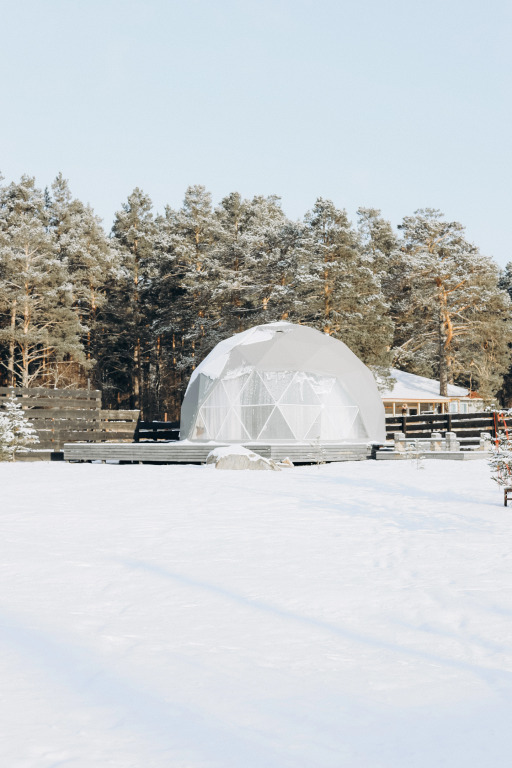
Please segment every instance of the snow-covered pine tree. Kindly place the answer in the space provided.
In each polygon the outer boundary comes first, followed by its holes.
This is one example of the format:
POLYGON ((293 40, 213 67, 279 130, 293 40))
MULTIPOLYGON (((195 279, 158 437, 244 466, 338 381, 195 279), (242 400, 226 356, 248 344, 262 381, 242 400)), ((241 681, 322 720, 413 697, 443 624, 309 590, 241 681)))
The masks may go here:
POLYGON ((151 331, 155 348, 155 359, 154 394, 153 403, 156 413, 160 415, 166 413, 170 416, 170 420, 179 420, 180 406, 184 390, 182 377, 181 356, 186 314, 182 281, 186 268, 181 258, 177 228, 177 213, 167 205, 164 214, 155 218, 155 236, 153 253, 155 278, 153 280, 154 312, 151 331))
POLYGON ((0 461, 7 461, 11 460, 11 454, 9 447, 13 439, 13 434, 7 417, 5 413, 0 411, 0 461))
POLYGON ((424 209, 404 219, 400 227, 403 233, 404 270, 400 290, 403 298, 395 322, 394 360, 398 367, 406 367, 413 372, 440 378, 440 395, 446 395, 448 382, 455 380, 467 384, 487 395, 486 387, 496 390, 503 373, 509 368, 510 358, 507 343, 511 333, 511 303, 506 293, 500 289, 498 271, 491 259, 482 255, 478 249, 466 240, 464 227, 459 222, 447 222, 438 210, 424 209))
POLYGON ((249 254, 254 243, 251 228, 251 204, 237 192, 233 192, 223 199, 215 212, 219 226, 219 238, 213 251, 215 284, 213 288, 213 300, 219 312, 221 335, 225 338, 244 329, 247 315, 250 310, 248 298, 250 289, 250 277, 248 265, 249 254))
POLYGON ((0 308, 9 321, 0 329, 0 341, 7 345, 9 350, 7 360, 2 362, 8 373, 8 384, 26 387, 36 382, 45 385, 57 386, 60 377, 70 363, 86 364, 80 337, 82 330, 79 320, 73 310, 72 288, 66 263, 58 258, 54 235, 50 230, 45 197, 35 186, 34 178, 23 176, 18 184, 12 183, 0 190, 0 308))
POLYGON ((16 461, 16 453, 25 451, 30 447, 39 443, 39 438, 36 431, 24 412, 20 403, 13 393, 3 402, 3 410, 0 410, 0 460, 16 461))
POLYGON ((133 280, 131 256, 128 250, 123 248, 115 238, 110 238, 112 262, 107 272, 103 289, 105 299, 97 308, 93 352, 95 360, 94 371, 94 380, 102 392, 105 407, 114 409, 121 407, 129 408, 132 401, 133 370, 133 304, 130 300, 132 296, 133 280))
POLYGON ((301 247, 302 253, 298 279, 304 321, 343 341, 365 362, 372 365, 385 363, 388 357, 387 352, 392 336, 392 324, 387 314, 388 308, 383 296, 379 278, 374 272, 371 254, 366 252, 356 232, 352 228, 345 211, 336 209, 332 202, 319 197, 311 212, 307 214, 301 247))
POLYGON ((396 309, 396 303, 400 296, 399 284, 404 264, 404 255, 401 250, 398 237, 394 231, 390 222, 381 216, 381 211, 376 208, 358 208, 358 232, 361 250, 365 258, 371 265, 373 272, 380 284, 384 300, 389 306, 389 312, 391 320, 396 309))
POLYGON ((128 344, 131 350, 132 361, 131 366, 131 399, 134 408, 144 409, 144 402, 147 388, 146 381, 152 349, 152 338, 150 332, 152 318, 144 302, 143 296, 150 288, 149 284, 148 267, 152 262, 155 233, 155 226, 151 199, 140 189, 136 187, 115 217, 112 232, 123 252, 123 265, 130 275, 130 285, 119 286, 125 292, 125 319, 123 331, 123 342, 128 344))
MULTIPOLYGON (((222 337, 221 329, 223 308, 216 299, 216 288, 222 276, 219 266, 219 242, 221 238, 220 225, 213 211, 211 195, 204 187, 197 185, 187 188, 182 206, 174 218, 174 235, 172 239, 172 246, 175 268, 179 272, 182 291, 178 301, 179 317, 174 313, 173 334, 173 352, 179 350, 178 367, 186 381, 194 368, 222 337), (180 327, 176 327, 177 320, 180 327)), ((172 278, 169 286, 173 291, 172 278)))
POLYGON ((245 291, 244 295, 245 307, 245 317, 241 315, 244 328, 277 320, 292 320, 297 314, 296 280, 298 264, 297 259, 302 231, 300 224, 289 221, 282 211, 279 198, 275 196, 257 196, 247 202, 245 227, 245 291))
POLYGON ((256 196, 250 200, 244 199, 236 192, 224 199, 215 211, 221 226, 221 239, 217 249, 219 279, 216 286, 214 300, 222 309, 222 331, 224 338, 241 331, 255 324, 288 317, 290 309, 289 275, 281 248, 286 219, 276 196, 256 196))
POLYGON ((72 283, 73 307, 84 330, 82 341, 88 362, 95 358, 95 352, 98 321, 98 313, 105 301, 105 287, 113 266, 113 248, 101 225, 101 221, 94 213, 91 207, 83 204, 80 200, 72 198, 68 183, 60 173, 52 184, 52 194, 48 204, 50 219, 50 228, 54 234, 59 259, 66 263, 72 283))

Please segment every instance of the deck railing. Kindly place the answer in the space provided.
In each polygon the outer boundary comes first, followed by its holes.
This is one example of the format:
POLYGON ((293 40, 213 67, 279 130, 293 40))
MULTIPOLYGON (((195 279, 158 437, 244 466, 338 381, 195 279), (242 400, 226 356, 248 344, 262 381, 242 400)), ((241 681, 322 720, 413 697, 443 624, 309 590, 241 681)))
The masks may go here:
POLYGON ((392 437, 393 433, 400 432, 411 438, 431 437, 432 432, 440 432, 443 437, 448 432, 452 432, 469 444, 477 443, 482 433, 487 433, 492 438, 496 436, 496 430, 502 429, 503 421, 498 418, 497 412, 479 412, 464 414, 428 414, 393 416, 386 416, 386 432, 389 439, 392 437))
POLYGON ((179 440, 179 436, 180 422, 154 421, 139 421, 134 438, 135 442, 175 441, 179 440))

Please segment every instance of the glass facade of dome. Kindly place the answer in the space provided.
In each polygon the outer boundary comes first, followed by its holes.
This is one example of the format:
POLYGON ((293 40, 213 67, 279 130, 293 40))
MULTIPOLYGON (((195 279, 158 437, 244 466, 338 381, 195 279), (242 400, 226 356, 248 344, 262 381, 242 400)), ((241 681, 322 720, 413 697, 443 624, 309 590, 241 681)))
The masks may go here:
POLYGON ((241 442, 249 440, 291 440, 298 441, 335 440, 341 437, 363 437, 360 423, 356 425, 359 408, 353 403, 336 378, 302 371, 254 371, 240 375, 220 380, 200 407, 195 426, 191 439, 241 442))
POLYGON ((291 442, 383 442, 385 438, 384 408, 373 376, 367 367, 340 341, 309 327, 282 322, 276 322, 250 329, 218 344, 193 373, 182 404, 180 438, 200 442, 211 441, 233 443, 278 441, 291 442))

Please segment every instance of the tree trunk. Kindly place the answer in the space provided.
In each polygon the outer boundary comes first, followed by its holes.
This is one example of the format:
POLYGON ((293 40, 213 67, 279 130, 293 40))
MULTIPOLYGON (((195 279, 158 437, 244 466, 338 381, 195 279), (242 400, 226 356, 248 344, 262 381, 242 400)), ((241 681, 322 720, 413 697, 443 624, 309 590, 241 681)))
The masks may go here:
POLYGON ((438 351, 439 357, 439 369, 440 395, 448 397, 449 357, 450 347, 453 336, 453 328, 450 314, 448 306, 447 292, 440 279, 436 279, 438 291, 438 311, 439 347, 438 351))
MULTIPOLYGON (((330 323, 329 323, 331 312, 331 287, 329 283, 329 273, 327 267, 324 270, 324 332, 330 334, 330 323)), ((327 256, 325 260, 327 264, 327 256)))
POLYGON ((447 358, 446 341, 444 331, 444 323, 442 317, 439 318, 439 347, 438 351, 439 357, 439 374, 440 390, 439 394, 442 396, 447 397, 448 393, 448 373, 447 358))
POLYGON ((28 388, 29 384, 29 359, 28 352, 24 344, 22 350, 22 387, 28 388))
POLYGON ((16 310, 17 306, 17 300, 14 299, 11 311, 11 320, 10 324, 11 332, 11 337, 9 343, 8 373, 9 385, 15 387, 14 361, 15 343, 16 310))
POLYGON ((138 337, 135 344, 133 358, 134 362, 133 385, 134 409, 141 409, 140 395, 141 385, 141 374, 140 351, 140 340, 138 337))
POLYGON ((23 317, 23 330, 24 338, 22 344, 22 387, 28 387, 29 381, 29 370, 30 360, 28 335, 30 327, 29 295, 29 287, 28 283, 25 283, 25 297, 23 317))

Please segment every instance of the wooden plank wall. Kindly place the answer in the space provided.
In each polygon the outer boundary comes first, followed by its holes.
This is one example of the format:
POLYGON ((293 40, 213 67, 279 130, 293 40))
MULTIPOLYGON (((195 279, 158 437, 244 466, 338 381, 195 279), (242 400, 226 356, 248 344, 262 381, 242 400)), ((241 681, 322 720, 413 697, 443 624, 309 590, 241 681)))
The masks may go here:
POLYGON ((101 410, 101 437, 98 439, 103 442, 134 442, 136 432, 139 421, 140 410, 101 410))
POLYGON ((40 442, 37 448, 61 451, 65 442, 101 439, 101 392, 97 390, 64 390, 40 388, 18 388, 0 387, 0 405, 10 395, 14 393, 37 432, 40 442))
POLYGON ((142 421, 138 424, 134 439, 136 442, 157 441, 175 441, 179 440, 179 436, 180 422, 174 422, 156 421, 148 422, 142 421))
POLYGON ((495 438, 495 423, 502 425, 502 421, 495 421, 495 412, 478 412, 480 413, 456 414, 432 414, 397 416, 386 416, 386 429, 387 437, 391 439, 393 432, 403 432, 407 437, 414 438, 429 437, 434 432, 440 432, 443 436, 447 432, 455 432, 458 437, 465 438, 469 442, 473 441, 478 442, 481 433, 485 432, 495 438))

